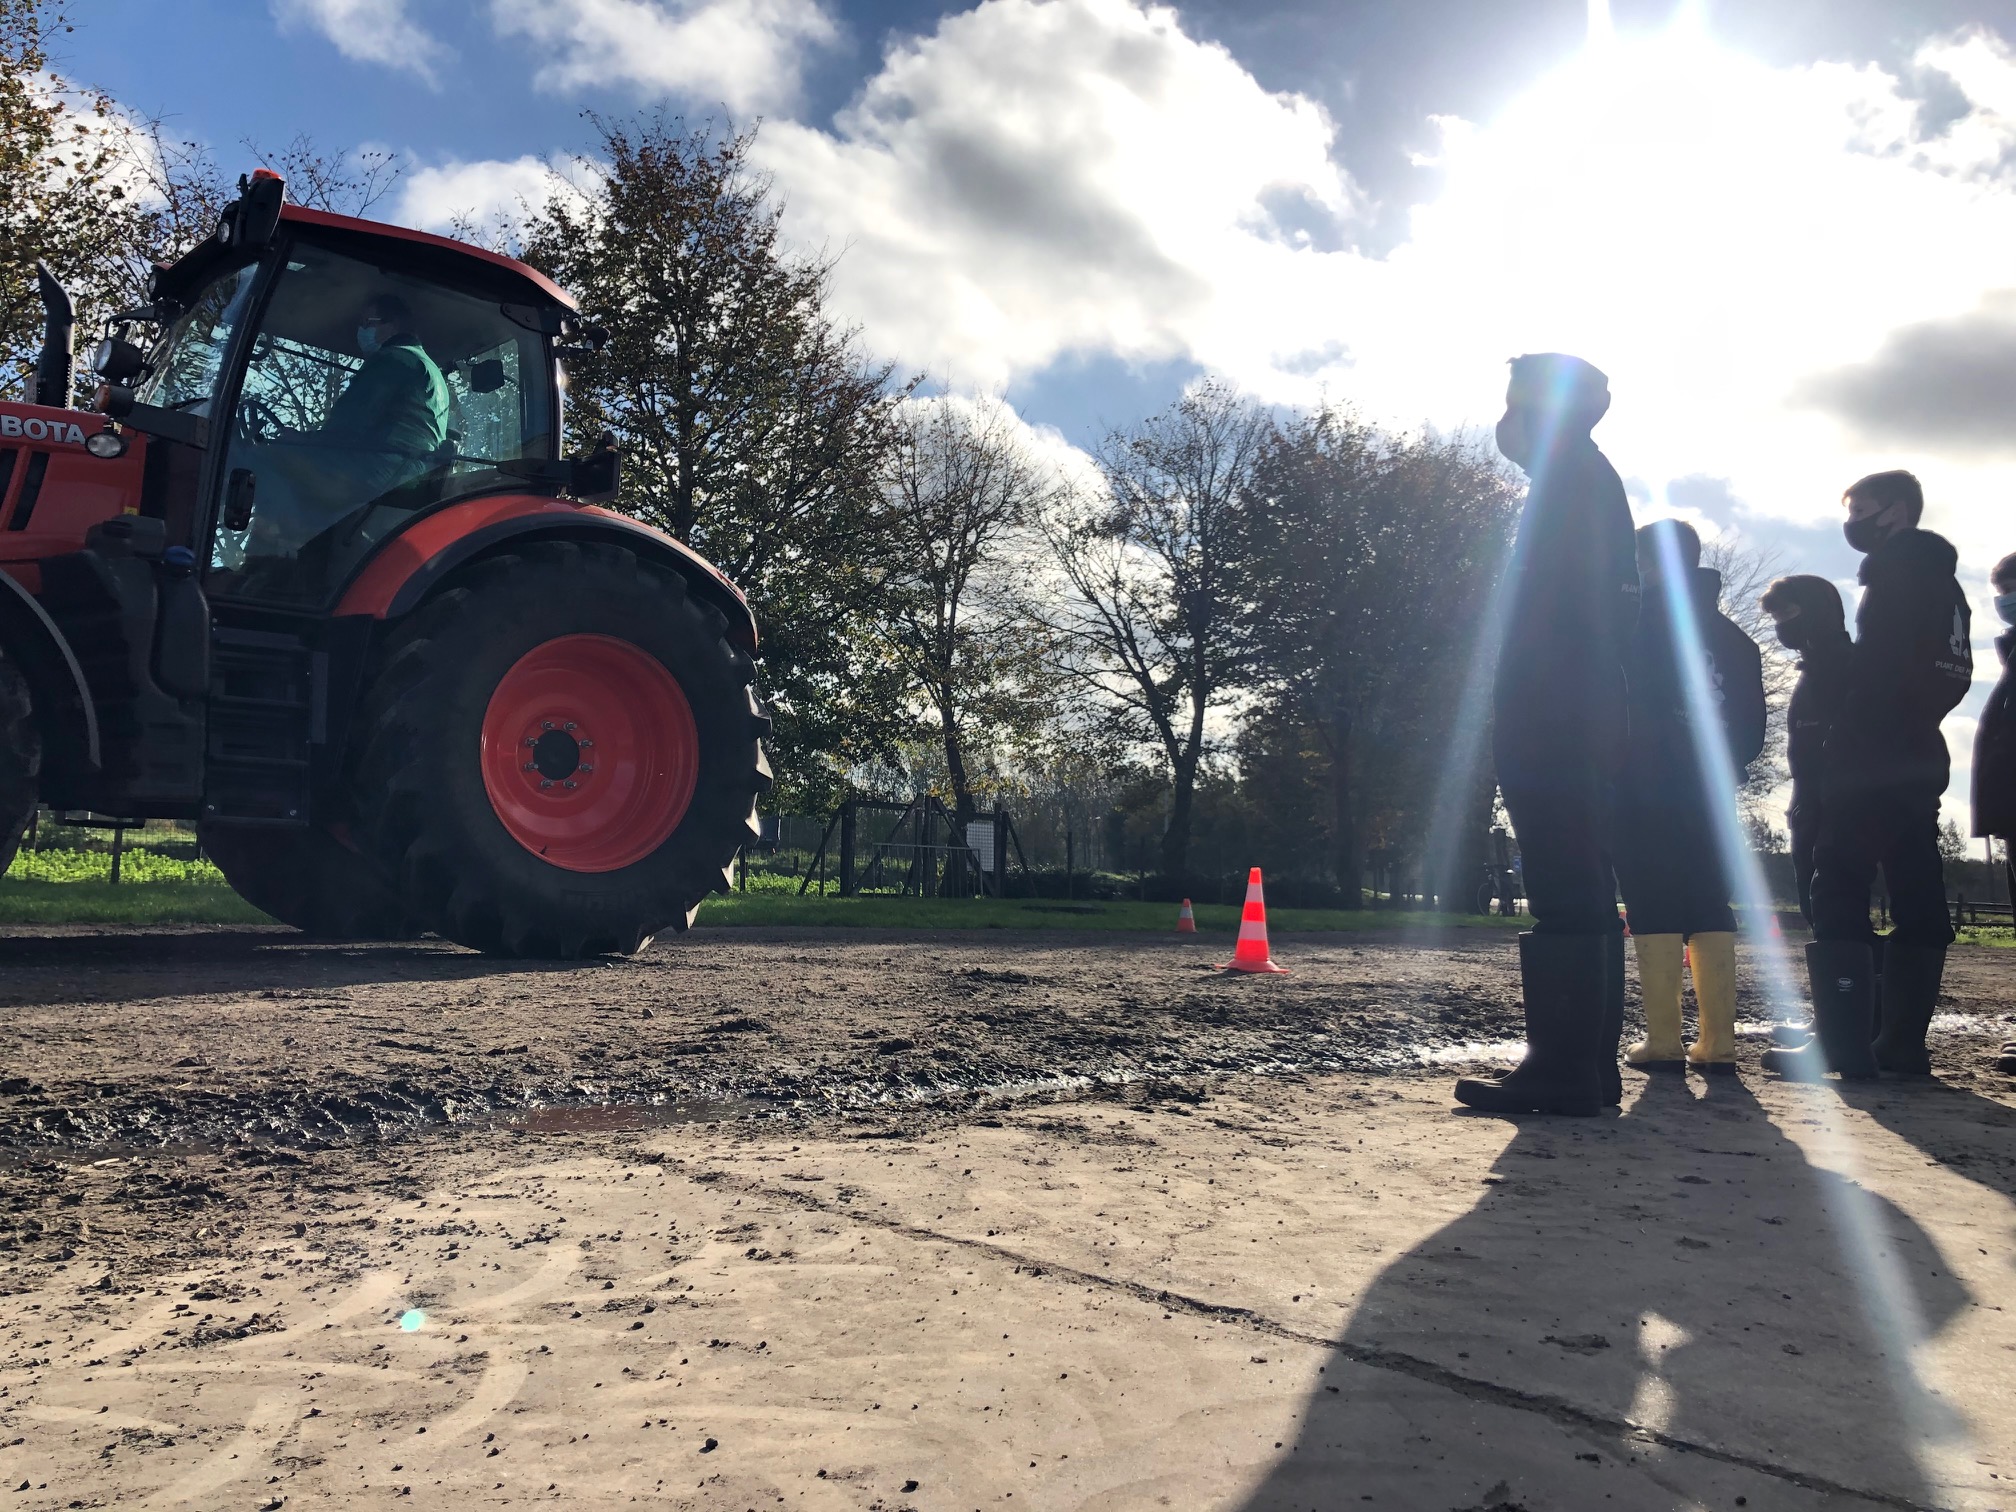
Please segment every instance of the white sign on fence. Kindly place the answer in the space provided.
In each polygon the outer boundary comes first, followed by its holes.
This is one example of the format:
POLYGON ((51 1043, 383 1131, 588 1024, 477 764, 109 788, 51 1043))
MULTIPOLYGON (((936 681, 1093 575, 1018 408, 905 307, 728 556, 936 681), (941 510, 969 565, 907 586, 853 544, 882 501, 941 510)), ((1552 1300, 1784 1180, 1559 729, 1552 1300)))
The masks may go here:
POLYGON ((996 871, 995 848, 995 826, 992 820, 969 822, 966 828, 966 844, 978 856, 982 872, 991 876, 996 871))

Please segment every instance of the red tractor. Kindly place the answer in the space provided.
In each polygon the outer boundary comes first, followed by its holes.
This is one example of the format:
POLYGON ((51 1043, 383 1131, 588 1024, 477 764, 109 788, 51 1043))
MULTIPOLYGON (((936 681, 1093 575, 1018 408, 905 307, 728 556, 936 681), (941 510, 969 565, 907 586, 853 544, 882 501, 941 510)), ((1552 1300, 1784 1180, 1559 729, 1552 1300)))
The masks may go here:
POLYGON ((115 317, 92 362, 102 380, 91 412, 71 410, 71 301, 44 271, 48 327, 32 404, 0 404, 0 869, 11 860, 34 806, 196 822, 205 849, 241 896, 276 918, 318 935, 386 939, 430 931, 486 952, 564 958, 639 950, 658 930, 683 927, 753 833, 755 800, 770 784, 753 684, 757 629, 744 599, 719 571, 676 540, 610 510, 618 459, 607 442, 577 458, 562 456, 562 364, 601 342, 563 291, 531 267, 458 241, 288 205, 281 179, 263 170, 247 179, 212 237, 152 277, 147 305, 115 317))

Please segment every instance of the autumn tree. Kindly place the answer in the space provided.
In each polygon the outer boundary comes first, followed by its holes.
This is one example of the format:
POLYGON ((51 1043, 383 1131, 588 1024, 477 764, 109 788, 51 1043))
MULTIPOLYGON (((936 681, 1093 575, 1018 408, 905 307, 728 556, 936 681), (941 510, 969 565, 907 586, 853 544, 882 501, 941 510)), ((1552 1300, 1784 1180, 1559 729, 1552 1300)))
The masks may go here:
POLYGON ((942 752, 960 834, 977 813, 975 758, 1004 741, 1026 743, 1039 733, 1045 711, 1042 643, 1019 608, 1018 580, 1027 565, 1031 530, 1054 484, 1018 434, 1015 413, 999 398, 969 399, 947 395, 909 401, 898 413, 887 483, 888 560, 878 619, 882 639, 924 706, 942 752))
POLYGON ((784 242, 770 181, 750 165, 754 132, 687 126, 676 118, 653 116, 635 122, 597 121, 601 162, 583 165, 583 194, 555 194, 522 228, 524 255, 576 295, 586 320, 606 327, 610 338, 600 356, 571 365, 568 419, 577 438, 612 431, 624 458, 620 508, 692 544, 720 566, 750 597, 765 636, 763 684, 773 704, 781 801, 817 802, 831 795, 847 762, 887 751, 900 728, 902 680, 871 633, 890 535, 883 486, 905 389, 827 309, 832 261, 794 251, 784 242))
POLYGON ((1328 852, 1328 871, 1354 907, 1369 846, 1409 855, 1423 839, 1466 670, 1484 627, 1489 596, 1509 545, 1518 503, 1517 485, 1488 450, 1468 435, 1389 435, 1345 410, 1326 408, 1292 420, 1268 438, 1240 512, 1230 564, 1258 707, 1249 723, 1243 763, 1254 776, 1271 771, 1274 783, 1303 781, 1316 791, 1282 794, 1281 808, 1308 813, 1328 852))
POLYGON ((1058 596, 1042 615, 1064 650, 1063 669, 1109 703, 1121 728, 1162 757, 1169 786, 1169 815, 1161 846, 1161 867, 1168 876, 1187 873, 1197 774, 1207 749, 1210 713, 1225 703, 1242 654, 1229 559, 1236 514, 1273 427, 1265 412, 1224 382, 1209 379, 1139 426, 1110 435, 1096 457, 1103 486, 1063 498, 1045 517, 1043 528, 1060 581, 1058 596))

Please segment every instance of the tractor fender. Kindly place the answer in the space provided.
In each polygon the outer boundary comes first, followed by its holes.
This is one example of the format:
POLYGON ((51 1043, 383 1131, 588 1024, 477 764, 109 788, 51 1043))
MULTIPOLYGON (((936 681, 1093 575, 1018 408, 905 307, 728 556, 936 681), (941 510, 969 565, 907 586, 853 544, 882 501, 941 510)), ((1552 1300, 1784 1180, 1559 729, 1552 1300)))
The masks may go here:
POLYGON ((70 643, 37 599, 9 573, 0 570, 0 647, 20 668, 27 681, 43 731, 45 749, 68 754, 68 758, 96 770, 102 763, 99 728, 95 706, 83 669, 70 643))
POLYGON ((727 618, 730 643, 753 654, 759 645, 756 622, 743 595, 713 564, 670 535, 616 512, 541 495, 492 495, 466 500, 419 517, 383 542, 345 589, 334 612, 339 616, 366 616, 382 620, 400 617, 417 607, 454 571, 510 543, 539 539, 612 541, 680 574, 696 597, 719 608, 727 618))

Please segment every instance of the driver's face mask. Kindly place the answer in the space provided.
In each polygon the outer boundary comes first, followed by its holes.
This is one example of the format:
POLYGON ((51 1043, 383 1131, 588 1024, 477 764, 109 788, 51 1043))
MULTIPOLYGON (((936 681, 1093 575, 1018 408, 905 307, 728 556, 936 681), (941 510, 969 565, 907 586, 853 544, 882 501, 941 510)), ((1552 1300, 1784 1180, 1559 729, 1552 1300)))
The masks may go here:
POLYGON ((382 346, 379 323, 373 322, 360 325, 357 329, 357 339, 359 348, 363 355, 368 357, 378 352, 382 346))

